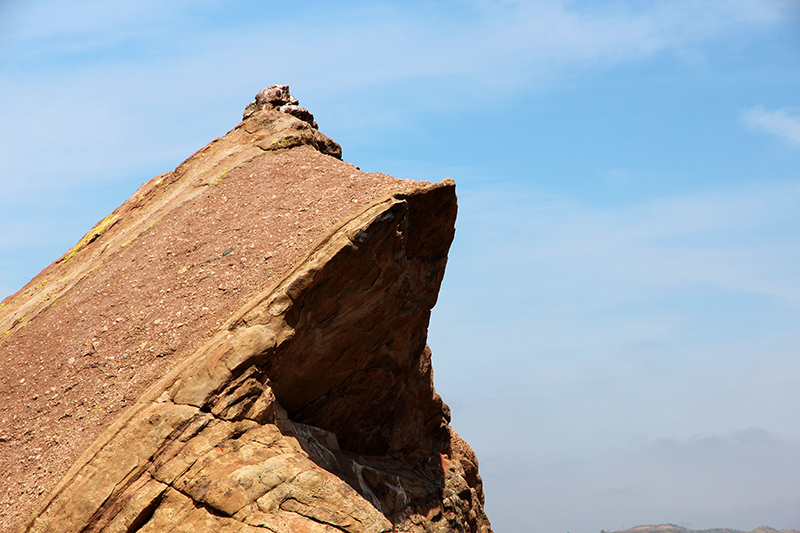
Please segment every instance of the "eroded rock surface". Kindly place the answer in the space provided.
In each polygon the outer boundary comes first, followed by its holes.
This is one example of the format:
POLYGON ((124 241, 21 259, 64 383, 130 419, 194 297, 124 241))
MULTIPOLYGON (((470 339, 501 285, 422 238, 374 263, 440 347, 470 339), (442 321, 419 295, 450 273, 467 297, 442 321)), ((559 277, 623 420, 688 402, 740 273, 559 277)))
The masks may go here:
MULTIPOLYGON (((313 119, 281 85, 263 90, 246 110, 244 122, 169 173, 144 186, 61 259, 6 301, 0 315, 4 369, 12 372, 2 387, 21 414, 32 382, 37 390, 61 390, 62 402, 50 402, 35 416, 4 417, 6 464, 37 449, 60 458, 36 478, 47 490, 20 493, 24 512, 5 512, 6 523, 30 532, 175 531, 371 532, 492 531, 483 510, 483 493, 474 452, 449 426, 449 410, 434 390, 426 330, 444 272, 456 214, 455 184, 413 182, 362 173, 342 161, 339 146, 319 132, 313 119), (128 381, 122 401, 97 416, 75 415, 109 372, 128 381), (47 432, 71 435, 45 448, 35 432, 38 421, 47 432), (31 373, 39 362, 28 350, 52 348, 52 361, 31 373), (82 365, 85 376, 78 380, 73 368, 82 365), (71 387, 50 385, 66 378, 71 387)), ((8 494, 17 486, 6 480, 8 494)))

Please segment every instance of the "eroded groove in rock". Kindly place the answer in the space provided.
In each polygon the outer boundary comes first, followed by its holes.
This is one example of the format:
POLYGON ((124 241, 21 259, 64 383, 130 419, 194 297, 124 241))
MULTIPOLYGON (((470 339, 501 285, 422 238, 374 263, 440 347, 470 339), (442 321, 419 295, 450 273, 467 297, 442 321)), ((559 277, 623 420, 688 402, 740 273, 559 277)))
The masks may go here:
POLYGON ((453 181, 429 184, 360 173, 338 159, 337 145, 319 133, 312 116, 281 85, 260 92, 241 124, 128 201, 49 271, 59 277, 59 297, 74 306, 70 314, 47 306, 36 288, 8 300, 24 303, 0 316, 15 319, 23 309, 35 315, 24 328, 14 326, 1 347, 8 350, 50 342, 36 330, 65 323, 89 336, 81 357, 89 361, 107 352, 105 366, 88 367, 86 381, 76 380, 64 397, 99 386, 90 370, 131 360, 132 377, 129 392, 136 400, 101 418, 66 419, 67 426, 85 432, 85 453, 72 452, 69 471, 54 471, 61 479, 21 530, 32 532, 79 531, 149 532, 154 531, 345 531, 350 533, 492 531, 483 510, 483 490, 474 453, 449 427, 450 411, 433 389, 431 353, 426 344, 428 322, 444 273, 457 212, 453 181), (96 314, 85 304, 90 293, 115 304, 96 314), (125 331, 95 333, 110 314, 125 331), (164 310, 156 318, 146 313, 150 304, 164 310), (198 250, 207 250, 214 257, 198 262, 198 250), (236 237, 252 225, 248 239, 236 237), (154 297, 141 298, 142 286, 154 297))

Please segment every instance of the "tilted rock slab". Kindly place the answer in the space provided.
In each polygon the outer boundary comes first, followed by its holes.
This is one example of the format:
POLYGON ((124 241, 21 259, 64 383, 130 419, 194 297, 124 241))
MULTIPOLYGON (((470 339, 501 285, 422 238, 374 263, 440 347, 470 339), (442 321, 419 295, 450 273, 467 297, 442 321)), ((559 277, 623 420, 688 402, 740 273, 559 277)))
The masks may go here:
MULTIPOLYGON (((431 184, 366 174, 341 161, 338 145, 318 132, 312 116, 281 85, 263 90, 245 112, 245 121, 171 172, 147 184, 62 258, 3 304, 0 320, 7 332, 0 347, 11 353, 33 346, 53 349, 56 371, 27 375, 41 389, 85 361, 97 361, 103 352, 113 368, 125 354, 134 372, 127 390, 138 399, 103 411, 103 415, 54 417, 71 406, 48 400, 44 425, 84 437, 85 450, 53 445, 72 464, 65 473, 49 466, 39 480, 58 484, 28 500, 33 514, 16 525, 26 532, 270 531, 275 532, 492 531, 483 509, 482 487, 473 450, 449 427, 449 410, 435 392, 426 335, 454 232, 456 201, 453 181, 431 184), (182 247, 175 243, 178 231, 189 232, 197 215, 246 212, 247 216, 217 216, 223 231, 198 228, 182 247), (64 337, 82 329, 103 332, 79 344, 80 361, 65 348, 64 337), (192 255, 198 250, 214 251, 200 267, 192 255), (222 264, 238 271, 238 276, 218 276, 222 264), (89 306, 88 294, 98 294, 105 305, 89 306), (148 302, 155 300, 160 317, 147 313, 148 302), (165 255, 152 253, 157 242, 168 245, 165 255), (229 238, 251 225, 249 238, 229 238), (123 274, 124 267, 139 262, 134 274, 123 274), (149 288, 147 295, 132 292, 129 286, 149 288), (198 294, 202 301, 175 308, 198 294), (258 228, 258 214, 270 223, 258 228), (255 200, 266 197, 273 210, 255 200), (112 329, 130 322, 130 330, 112 329)), ((63 397, 97 387, 106 366, 87 364, 63 397)), ((42 443, 20 423, 15 437, 0 444, 21 458, 42 443)), ((25 397, 25 385, 12 374, 9 398, 25 397)))

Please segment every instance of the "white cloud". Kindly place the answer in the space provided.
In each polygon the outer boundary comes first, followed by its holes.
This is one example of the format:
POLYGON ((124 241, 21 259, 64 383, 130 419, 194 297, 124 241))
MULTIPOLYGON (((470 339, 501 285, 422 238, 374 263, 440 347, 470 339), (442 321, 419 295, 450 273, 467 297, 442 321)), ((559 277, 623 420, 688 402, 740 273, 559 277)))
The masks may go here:
POLYGON ((786 108, 771 110, 766 110, 762 105, 758 105, 742 111, 740 117, 743 122, 749 126, 780 138, 792 145, 800 147, 800 114, 790 109, 786 108))
MULTIPOLYGON (((477 97, 494 104, 510 93, 531 86, 548 86, 570 69, 601 68, 625 62, 644 60, 664 51, 679 57, 703 55, 702 45, 713 39, 750 29, 766 29, 785 19, 786 8, 779 2, 714 1, 700 2, 624 2, 593 4, 560 0, 515 2, 454 2, 419 5, 409 10, 406 5, 376 2, 335 12, 307 38, 299 41, 294 37, 307 29, 296 20, 256 21, 221 40, 241 44, 241 59, 251 65, 265 60, 256 44, 266 29, 275 42, 293 42, 293 58, 304 58, 304 62, 286 61, 285 67, 301 79, 312 72, 330 94, 383 84, 417 80, 423 84, 406 94, 418 106, 452 106, 466 90, 473 90, 471 102, 477 97)), ((268 65, 281 68, 288 58, 270 57, 268 65)))
MULTIPOLYGON (((700 286, 715 288, 729 294, 763 296, 800 308, 800 279, 796 267, 800 252, 800 182, 779 182, 757 184, 721 192, 688 194, 611 208, 595 208, 565 198, 545 197, 520 188, 512 191, 461 190, 459 231, 472 237, 467 250, 457 239, 448 269, 453 280, 453 269, 463 267, 482 279, 518 280, 508 286, 514 290, 502 296, 516 302, 529 302, 523 308, 543 313, 612 301, 629 301, 696 290, 700 286), (482 257, 481 262, 471 262, 469 257, 482 257), (513 224, 513 233, 505 228, 513 224)), ((503 287, 486 286, 487 296, 503 287)))
MULTIPOLYGON (((429 78, 443 80, 453 76, 465 76, 474 84, 499 91, 542 82, 541 75, 572 66, 604 66, 625 61, 637 61, 668 50, 680 57, 700 53, 692 49, 709 40, 747 28, 766 28, 785 19, 787 9, 782 2, 714 1, 679 1, 588 3, 559 0, 498 2, 476 1, 408 5, 403 3, 374 2, 337 5, 336 9, 320 4, 297 15, 241 4, 167 2, 163 4, 144 0, 122 6, 95 1, 76 5, 53 0, 11 10, 18 17, 3 41, 22 44, 8 49, 31 60, 65 52, 90 61, 104 61, 104 50, 121 45, 141 50, 157 49, 160 57, 172 55, 183 64, 199 62, 206 69, 244 73, 243 65, 291 74, 291 80, 312 78, 327 91, 352 91, 354 86, 429 78), (226 24, 208 23, 224 4, 226 24), (173 32, 171 25, 181 23, 181 29, 173 32)), ((134 63, 153 60, 154 55, 141 53, 134 63)))
POLYGON ((676 1, 643 3, 623 2, 597 4, 563 1, 543 2, 479 2, 485 17, 488 40, 479 43, 478 47, 504 51, 503 56, 546 65, 562 65, 577 62, 595 61, 602 65, 621 61, 641 59, 665 50, 675 51, 700 44, 708 39, 749 26, 754 27, 770 26, 782 18, 786 7, 776 2, 713 1, 703 2, 676 1))
POLYGON ((345 4, 332 8, 325 4, 280 12, 245 3, 136 1, 118 5, 96 0, 80 3, 51 0, 11 3, 3 15, 6 29, 0 38, 0 117, 0 154, 7 163, 0 178, 6 187, 21 188, 97 182, 104 166, 114 161, 126 166, 147 158, 161 162, 173 153, 177 159, 219 134, 262 85, 271 81, 290 83, 302 103, 342 130, 372 131, 377 127, 394 129, 433 108, 499 106, 510 95, 534 84, 547 85, 568 69, 641 60, 666 50, 681 55, 712 38, 747 28, 766 28, 780 20, 785 10, 782 3, 733 1, 592 4, 554 0, 535 2, 457 2, 409 5, 380 2, 345 4), (71 169, 81 169, 74 177, 63 174, 71 169), (184 124, 188 116, 198 124, 184 124))

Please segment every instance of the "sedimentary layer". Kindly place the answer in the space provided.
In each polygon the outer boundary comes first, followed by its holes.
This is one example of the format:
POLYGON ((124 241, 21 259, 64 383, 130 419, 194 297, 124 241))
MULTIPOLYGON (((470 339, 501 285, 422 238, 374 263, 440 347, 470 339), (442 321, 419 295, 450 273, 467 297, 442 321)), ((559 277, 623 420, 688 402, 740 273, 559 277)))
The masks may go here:
POLYGON ((244 122, 191 157, 173 172, 153 178, 63 256, 5 302, 0 310, 2 390, 9 400, 0 413, 1 468, 9 474, 0 481, 2 527, 30 531, 428 531, 489 531, 475 455, 449 426, 449 410, 434 391, 426 335, 454 232, 456 202, 452 180, 433 185, 366 173, 341 160, 341 149, 317 130, 313 117, 281 86, 263 90, 245 112, 244 122))

